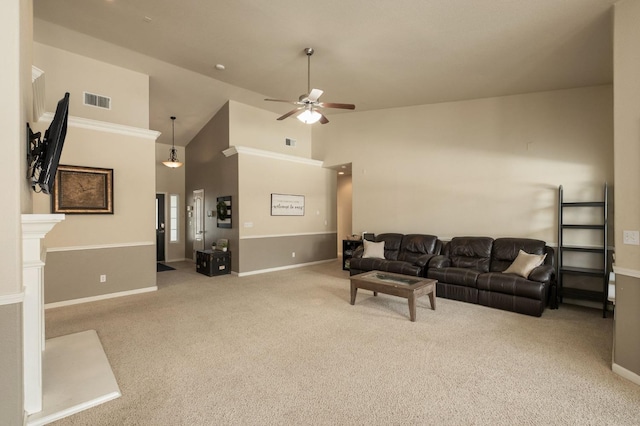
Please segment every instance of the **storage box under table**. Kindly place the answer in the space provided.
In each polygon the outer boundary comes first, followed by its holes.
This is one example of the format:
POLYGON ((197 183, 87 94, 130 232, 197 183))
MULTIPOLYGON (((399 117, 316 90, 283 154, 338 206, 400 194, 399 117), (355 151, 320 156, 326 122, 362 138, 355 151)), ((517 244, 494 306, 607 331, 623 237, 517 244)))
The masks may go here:
POLYGON ((214 276, 229 274, 231 267, 231 254, 229 251, 225 252, 217 250, 196 251, 196 271, 205 275, 214 276))

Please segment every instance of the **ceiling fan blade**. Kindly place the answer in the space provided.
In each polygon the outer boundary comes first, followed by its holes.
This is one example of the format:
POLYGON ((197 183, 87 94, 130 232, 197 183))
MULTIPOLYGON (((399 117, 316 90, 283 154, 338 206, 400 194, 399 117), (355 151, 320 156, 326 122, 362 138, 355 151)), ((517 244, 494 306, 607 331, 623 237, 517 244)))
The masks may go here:
POLYGON ((276 119, 279 120, 283 120, 303 109, 305 107, 300 107, 292 110, 278 118, 276 119))
POLYGON ((318 104, 318 106, 326 108, 332 108, 347 109, 354 110, 356 105, 350 104, 336 103, 326 102, 322 102, 318 104))
POLYGON ((307 98, 310 102, 317 102, 318 98, 323 94, 323 91, 319 89, 312 89, 307 98))
POLYGON ((324 115, 320 113, 321 117, 319 121, 321 124, 325 124, 329 122, 329 121, 324 115))

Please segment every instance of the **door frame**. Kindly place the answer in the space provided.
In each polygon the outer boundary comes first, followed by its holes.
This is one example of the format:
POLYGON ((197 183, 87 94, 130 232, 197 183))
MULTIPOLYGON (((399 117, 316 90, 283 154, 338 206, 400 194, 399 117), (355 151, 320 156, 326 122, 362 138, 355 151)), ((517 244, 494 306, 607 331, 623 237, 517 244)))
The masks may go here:
MULTIPOLYGON (((156 191, 156 204, 157 202, 157 196, 161 194, 164 198, 163 208, 165 228, 164 235, 163 243, 164 245, 163 249, 164 259, 162 260, 158 260, 158 254, 157 233, 156 229, 156 260, 159 262, 163 261, 167 261, 168 246, 167 243, 167 226, 166 226, 168 214, 167 207, 167 202, 168 192, 156 191)), ((156 224, 158 219, 156 212, 156 224)))
POLYGON ((196 260, 196 251, 205 249, 205 239, 206 231, 205 227, 206 223, 205 218, 205 189, 198 189, 192 191, 193 201, 193 209, 194 213, 193 222, 193 238, 192 249, 193 259, 196 260), (201 230, 202 242, 200 247, 199 241, 197 237, 198 219, 199 215, 201 219, 201 230), (198 215, 197 208, 196 198, 198 193, 201 193, 201 200, 202 198, 201 207, 198 215))

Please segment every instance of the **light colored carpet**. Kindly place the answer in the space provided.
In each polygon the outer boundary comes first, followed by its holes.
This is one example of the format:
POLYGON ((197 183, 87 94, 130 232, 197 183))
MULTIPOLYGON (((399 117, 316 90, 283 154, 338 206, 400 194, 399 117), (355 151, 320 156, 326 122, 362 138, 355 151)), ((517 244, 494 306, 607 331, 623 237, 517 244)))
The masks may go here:
POLYGON ((90 329, 97 330, 121 390, 122 397, 55 423, 61 425, 238 425, 421 424, 476 425, 485 424, 640 425, 640 387, 611 372, 612 319, 602 319, 599 310, 564 305, 558 310, 548 310, 539 318, 438 298, 436 311, 431 310, 427 296, 418 300, 417 322, 411 323, 406 299, 359 291, 355 306, 350 305, 348 274, 337 261, 309 267, 240 278, 236 276, 207 277, 196 273, 192 262, 173 263, 177 269, 158 274, 159 291, 46 311, 47 338, 90 329))

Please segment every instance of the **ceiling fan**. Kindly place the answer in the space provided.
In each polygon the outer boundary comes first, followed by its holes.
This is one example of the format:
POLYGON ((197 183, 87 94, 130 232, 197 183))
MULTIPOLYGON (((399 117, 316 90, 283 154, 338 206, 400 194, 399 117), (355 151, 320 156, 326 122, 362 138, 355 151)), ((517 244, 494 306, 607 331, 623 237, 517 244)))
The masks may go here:
POLYGON ((310 89, 310 58, 314 52, 314 48, 307 48, 304 50, 308 59, 308 82, 307 93, 300 96, 298 101, 293 101, 274 99, 265 99, 265 101, 284 102, 298 105, 298 107, 281 116, 276 120, 283 120, 301 111, 297 118, 301 121, 307 124, 311 124, 319 121, 323 125, 330 121, 318 110, 322 108, 333 108, 354 110, 356 105, 350 104, 338 103, 320 102, 319 98, 324 92, 319 89, 310 89))

